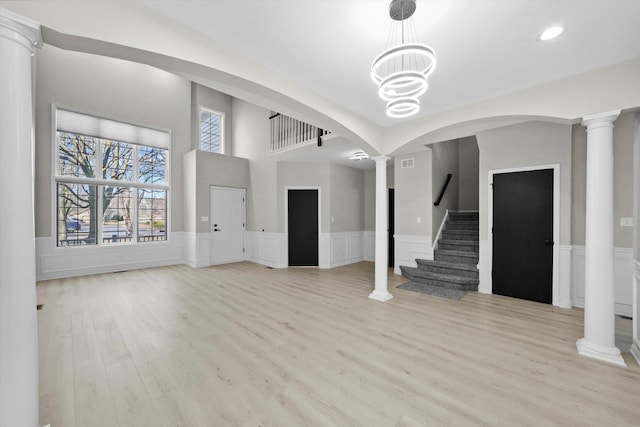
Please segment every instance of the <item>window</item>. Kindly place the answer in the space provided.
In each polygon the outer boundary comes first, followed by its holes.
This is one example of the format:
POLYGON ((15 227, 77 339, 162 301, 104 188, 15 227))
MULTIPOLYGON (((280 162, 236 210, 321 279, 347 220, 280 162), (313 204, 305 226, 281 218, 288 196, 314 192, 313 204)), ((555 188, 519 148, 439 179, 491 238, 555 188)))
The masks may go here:
POLYGON ((224 116, 223 114, 200 108, 200 150, 221 154, 224 152, 223 147, 223 128, 224 116))
POLYGON ((169 133, 90 116, 61 109, 56 109, 56 157, 55 174, 57 246, 112 245, 166 240, 168 178, 167 169, 168 161, 169 133))

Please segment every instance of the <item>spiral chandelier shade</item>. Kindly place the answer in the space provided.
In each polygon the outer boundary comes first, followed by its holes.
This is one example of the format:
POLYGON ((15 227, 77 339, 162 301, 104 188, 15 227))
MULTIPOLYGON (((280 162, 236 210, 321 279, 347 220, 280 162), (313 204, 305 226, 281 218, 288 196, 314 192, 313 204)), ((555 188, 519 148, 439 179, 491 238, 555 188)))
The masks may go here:
POLYGON ((415 0, 392 0, 390 5, 389 14, 393 21, 387 41, 387 49, 375 58, 371 67, 371 80, 379 86, 378 94, 381 99, 387 101, 386 112, 388 116, 396 118, 408 117, 417 113, 420 108, 419 97, 427 91, 428 85, 428 76, 435 70, 436 62, 436 53, 431 47, 417 42, 417 33, 411 17, 415 11, 416 7, 415 0))

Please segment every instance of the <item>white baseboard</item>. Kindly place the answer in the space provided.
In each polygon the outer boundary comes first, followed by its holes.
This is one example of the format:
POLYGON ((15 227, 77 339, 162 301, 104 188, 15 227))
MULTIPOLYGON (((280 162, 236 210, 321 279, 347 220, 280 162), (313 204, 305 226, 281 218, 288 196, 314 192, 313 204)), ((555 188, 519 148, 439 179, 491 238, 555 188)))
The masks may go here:
MULTIPOLYGON (((631 248, 614 248, 614 275, 615 297, 615 314, 632 317, 633 313, 633 280, 634 274, 633 251, 631 248)), ((585 247, 575 245, 572 250, 571 285, 571 298, 573 306, 584 308, 585 258, 585 247)))
POLYGON ((169 232, 167 241, 161 242, 153 242, 129 245, 62 247, 55 247, 55 238, 49 237, 40 237, 35 239, 36 259, 36 280, 45 280, 94 274, 170 265, 180 264, 184 262, 183 250, 184 232, 169 232))
POLYGON ((640 364, 640 341, 636 338, 634 338, 633 343, 630 349, 630 351, 633 356, 638 364, 639 366, 640 364))
POLYGON ((417 267, 415 259, 424 259, 433 260, 433 252, 431 236, 399 235, 394 235, 395 243, 395 249, 394 253, 395 257, 394 264, 394 274, 401 274, 400 266, 417 267))

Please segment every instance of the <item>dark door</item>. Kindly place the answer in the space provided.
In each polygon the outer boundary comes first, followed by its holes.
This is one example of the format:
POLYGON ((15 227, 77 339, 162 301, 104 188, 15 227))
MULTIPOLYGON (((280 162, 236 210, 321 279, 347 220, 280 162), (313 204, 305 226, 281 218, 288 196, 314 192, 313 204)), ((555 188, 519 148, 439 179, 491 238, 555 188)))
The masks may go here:
POLYGON ((388 192, 388 267, 394 268, 394 222, 394 189, 389 189, 388 192))
POLYGON ((318 266, 318 190, 288 190, 288 238, 289 266, 318 266))
POLYGON ((508 296, 545 303, 552 303, 553 235, 553 187, 554 171, 551 169, 499 174, 494 175, 493 184, 493 267, 492 271, 493 293, 508 296))

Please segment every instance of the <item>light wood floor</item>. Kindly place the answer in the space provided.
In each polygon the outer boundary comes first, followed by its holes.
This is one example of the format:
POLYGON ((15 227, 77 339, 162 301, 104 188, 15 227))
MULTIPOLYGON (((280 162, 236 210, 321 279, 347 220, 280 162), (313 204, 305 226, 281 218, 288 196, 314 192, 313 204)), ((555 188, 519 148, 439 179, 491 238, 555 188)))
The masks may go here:
POLYGON ((40 393, 40 422, 54 426, 367 426, 478 425, 640 425, 640 369, 628 352, 623 354, 629 368, 621 368, 577 356, 575 341, 582 336, 582 312, 497 296, 470 293, 458 302, 395 289, 404 279, 390 275, 390 287, 395 298, 383 304, 367 298, 373 283, 373 264, 363 263, 331 270, 303 269, 273 270, 250 262, 202 269, 176 266, 42 282, 38 284, 38 302, 45 305, 39 313, 40 393))

